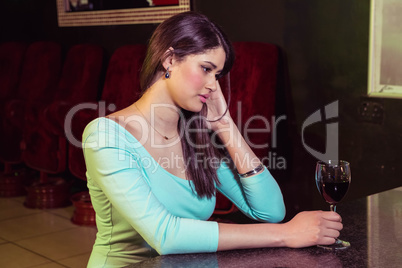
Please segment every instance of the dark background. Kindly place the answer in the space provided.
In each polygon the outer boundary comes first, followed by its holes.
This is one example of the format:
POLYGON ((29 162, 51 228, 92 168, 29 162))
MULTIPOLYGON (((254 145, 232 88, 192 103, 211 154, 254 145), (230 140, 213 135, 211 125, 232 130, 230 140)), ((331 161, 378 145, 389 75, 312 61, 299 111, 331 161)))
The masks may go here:
MULTIPOLYGON (((306 1, 292 0, 256 0, 252 1, 236 0, 193 0, 193 9, 205 14, 222 26, 233 41, 256 41, 273 43, 279 47, 281 52, 278 116, 285 114, 287 127, 283 124, 279 128, 282 140, 278 148, 286 159, 288 166, 286 171, 273 171, 283 190, 288 210, 288 217, 300 210, 321 208, 328 209, 318 193, 314 181, 315 159, 302 147, 301 130, 304 120, 315 111, 334 101, 339 100, 339 134, 340 158, 347 160, 352 164, 352 185, 344 202, 353 199, 402 185, 401 167, 399 154, 402 148, 402 139, 401 100, 391 99, 367 98, 370 0, 310 0, 306 1), (378 120, 363 117, 360 113, 363 107, 377 105, 383 109, 382 117, 378 120)), ((66 51, 71 45, 81 43, 95 43, 104 47, 108 58, 117 47, 127 44, 146 43, 157 24, 78 27, 58 27, 57 21, 56 0, 3 0, 0 9, 0 42, 20 40, 30 42, 41 40, 59 41, 66 51)), ((310 126, 305 131, 306 141, 309 146, 321 152, 325 152, 325 122, 310 126)))

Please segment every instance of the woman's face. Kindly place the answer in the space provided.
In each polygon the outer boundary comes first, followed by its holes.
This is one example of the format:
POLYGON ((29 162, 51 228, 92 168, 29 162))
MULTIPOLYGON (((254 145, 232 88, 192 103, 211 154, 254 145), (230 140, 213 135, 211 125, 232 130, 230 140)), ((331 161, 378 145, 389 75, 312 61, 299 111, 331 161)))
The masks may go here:
POLYGON ((199 112, 202 108, 208 97, 210 97, 211 92, 217 90, 217 82, 216 77, 223 69, 225 62, 225 53, 222 47, 219 47, 215 49, 209 50, 202 54, 192 55, 187 56, 181 61, 173 60, 172 64, 169 68, 170 74, 170 78, 166 80, 169 93, 175 105, 188 111, 199 112))

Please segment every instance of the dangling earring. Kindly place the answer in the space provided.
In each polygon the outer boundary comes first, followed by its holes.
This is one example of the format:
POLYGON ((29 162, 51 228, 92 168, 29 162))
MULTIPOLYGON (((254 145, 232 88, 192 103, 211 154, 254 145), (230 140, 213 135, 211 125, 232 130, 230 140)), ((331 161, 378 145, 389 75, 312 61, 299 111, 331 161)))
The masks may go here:
POLYGON ((165 78, 168 79, 170 78, 169 67, 168 67, 165 74, 165 78))

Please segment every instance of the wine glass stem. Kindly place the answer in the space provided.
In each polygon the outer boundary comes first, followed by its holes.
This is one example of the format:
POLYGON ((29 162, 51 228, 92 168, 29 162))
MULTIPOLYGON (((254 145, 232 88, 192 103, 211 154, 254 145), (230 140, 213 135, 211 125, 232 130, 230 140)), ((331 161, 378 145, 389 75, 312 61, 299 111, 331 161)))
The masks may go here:
POLYGON ((336 205, 330 204, 330 211, 336 212, 336 205))

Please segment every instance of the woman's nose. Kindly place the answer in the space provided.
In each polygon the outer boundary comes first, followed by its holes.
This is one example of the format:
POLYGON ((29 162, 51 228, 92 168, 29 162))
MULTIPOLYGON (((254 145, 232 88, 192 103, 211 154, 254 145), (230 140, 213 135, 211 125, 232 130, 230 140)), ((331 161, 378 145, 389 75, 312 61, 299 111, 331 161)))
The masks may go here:
POLYGON ((209 79, 209 80, 206 86, 211 92, 213 92, 217 90, 217 84, 216 86, 217 81, 214 76, 213 79, 209 79))

